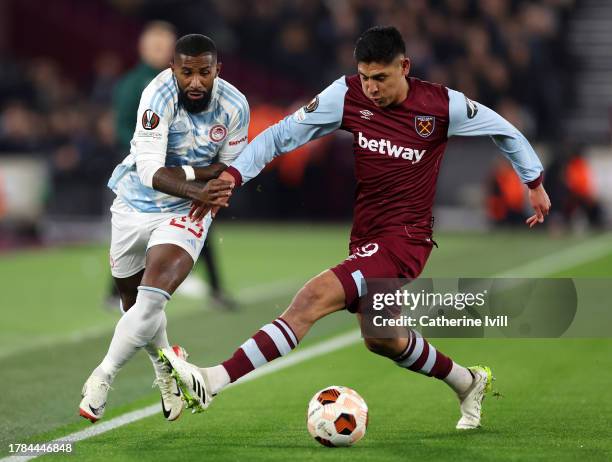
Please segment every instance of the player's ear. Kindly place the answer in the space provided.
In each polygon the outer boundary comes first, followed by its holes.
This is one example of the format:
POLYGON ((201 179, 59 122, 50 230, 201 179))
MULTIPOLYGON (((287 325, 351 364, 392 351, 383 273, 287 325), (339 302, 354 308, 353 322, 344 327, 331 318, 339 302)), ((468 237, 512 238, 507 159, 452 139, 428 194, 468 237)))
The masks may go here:
POLYGON ((222 66, 222 63, 220 62, 219 61, 216 65, 216 76, 218 76, 220 74, 222 66))
POLYGON ((402 67, 402 73, 405 77, 406 76, 409 74, 410 68, 410 63, 411 65, 409 58, 403 58, 401 63, 402 67))

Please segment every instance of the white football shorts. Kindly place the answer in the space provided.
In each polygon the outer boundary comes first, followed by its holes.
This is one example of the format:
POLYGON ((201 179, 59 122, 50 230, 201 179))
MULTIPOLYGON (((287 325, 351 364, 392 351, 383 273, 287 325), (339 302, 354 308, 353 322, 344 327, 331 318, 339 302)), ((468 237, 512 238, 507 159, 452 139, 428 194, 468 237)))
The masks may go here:
POLYGON ((193 222, 185 215, 174 213, 145 213, 133 211, 118 198, 116 198, 111 208, 112 216, 112 227, 110 251, 110 263, 112 276, 118 278, 126 278, 135 274, 145 268, 146 253, 149 248, 161 244, 174 244, 186 250, 195 262, 203 248, 212 220, 210 211, 201 222, 193 222))

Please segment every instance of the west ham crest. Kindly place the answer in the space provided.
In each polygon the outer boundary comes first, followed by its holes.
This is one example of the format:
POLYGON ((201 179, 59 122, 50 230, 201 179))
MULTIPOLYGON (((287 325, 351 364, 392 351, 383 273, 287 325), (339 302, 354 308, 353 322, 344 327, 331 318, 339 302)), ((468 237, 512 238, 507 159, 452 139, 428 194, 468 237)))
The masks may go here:
POLYGON ((435 116, 429 116, 421 115, 415 117, 415 129, 418 135, 424 138, 429 137, 433 132, 435 128, 435 116))

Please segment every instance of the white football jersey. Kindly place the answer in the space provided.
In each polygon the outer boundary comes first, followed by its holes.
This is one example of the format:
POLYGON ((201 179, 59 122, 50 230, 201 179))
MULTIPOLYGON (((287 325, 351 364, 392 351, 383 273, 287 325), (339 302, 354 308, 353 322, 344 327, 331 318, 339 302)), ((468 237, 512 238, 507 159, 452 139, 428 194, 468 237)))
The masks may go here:
POLYGON ((189 113, 179 104, 177 82, 170 68, 159 74, 143 91, 139 106, 135 131, 131 143, 130 153, 115 169, 108 184, 120 200, 132 210, 140 212, 181 212, 190 208, 190 200, 175 197, 153 189, 143 184, 136 170, 138 160, 159 160, 167 167, 183 166, 204 167, 210 165, 218 155, 220 162, 230 164, 247 145, 250 115, 248 103, 244 95, 228 82, 220 78, 215 79, 209 104, 206 110, 198 114, 189 113))

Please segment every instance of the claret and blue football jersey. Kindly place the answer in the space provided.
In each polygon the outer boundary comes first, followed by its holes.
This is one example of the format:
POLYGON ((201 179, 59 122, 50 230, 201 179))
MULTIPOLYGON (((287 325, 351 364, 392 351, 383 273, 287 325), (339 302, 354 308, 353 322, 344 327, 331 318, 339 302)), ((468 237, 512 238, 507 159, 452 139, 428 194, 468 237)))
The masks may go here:
POLYGON ((429 238, 432 230, 432 212, 437 178, 448 138, 452 136, 489 136, 511 163, 522 181, 533 186, 540 181, 543 168, 538 157, 524 136, 511 124, 494 111, 479 103, 470 100, 461 93, 436 84, 410 77, 408 96, 402 103, 391 107, 378 107, 363 94, 359 75, 337 79, 308 104, 263 132, 253 140, 227 171, 235 176, 238 183, 245 182, 253 178, 276 156, 291 151, 313 139, 326 135, 337 129, 347 130, 354 136, 353 151, 357 183, 352 234, 352 241, 382 234, 410 234, 417 238, 429 238))

